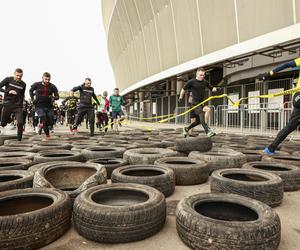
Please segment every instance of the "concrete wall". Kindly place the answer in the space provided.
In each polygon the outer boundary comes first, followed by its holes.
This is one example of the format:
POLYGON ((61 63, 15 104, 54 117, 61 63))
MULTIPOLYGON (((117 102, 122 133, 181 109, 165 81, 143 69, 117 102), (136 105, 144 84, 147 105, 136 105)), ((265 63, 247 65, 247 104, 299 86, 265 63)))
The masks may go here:
POLYGON ((300 0, 181 0, 102 0, 102 8, 104 24, 107 33, 109 54, 118 87, 123 90, 135 83, 164 70, 193 59, 235 44, 294 24, 300 21, 300 0))

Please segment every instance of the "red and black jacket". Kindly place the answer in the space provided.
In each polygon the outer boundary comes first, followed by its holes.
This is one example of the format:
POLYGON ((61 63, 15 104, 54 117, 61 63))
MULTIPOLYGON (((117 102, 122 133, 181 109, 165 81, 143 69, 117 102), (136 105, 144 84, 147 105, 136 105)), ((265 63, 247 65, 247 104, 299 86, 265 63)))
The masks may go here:
POLYGON ((35 82, 31 87, 29 91, 30 96, 32 100, 34 100, 35 107, 50 108, 52 107, 52 102, 59 99, 58 91, 55 85, 51 83, 47 84, 47 85, 42 82, 35 82))

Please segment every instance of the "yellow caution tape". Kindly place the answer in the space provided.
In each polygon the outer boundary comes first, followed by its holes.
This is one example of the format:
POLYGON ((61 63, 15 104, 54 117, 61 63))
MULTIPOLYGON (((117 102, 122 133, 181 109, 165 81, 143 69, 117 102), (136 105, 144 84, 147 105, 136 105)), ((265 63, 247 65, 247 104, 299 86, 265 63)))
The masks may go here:
POLYGON ((168 118, 158 121, 158 123, 163 123, 176 118, 184 115, 188 113, 201 105, 202 105, 210 100, 220 98, 224 98, 225 96, 234 107, 238 107, 240 104, 242 100, 244 100, 254 98, 270 98, 279 96, 284 95, 293 94, 299 91, 300 91, 300 82, 298 81, 297 87, 287 90, 271 94, 262 95, 247 97, 240 98, 237 102, 234 102, 227 94, 223 94, 221 95, 208 97, 207 99, 201 102, 189 109, 182 113, 175 115, 172 116, 168 118))
POLYGON ((144 118, 137 117, 131 116, 127 116, 130 118, 141 120, 150 120, 162 118, 167 117, 173 116, 175 114, 166 114, 168 115, 155 116, 144 118))

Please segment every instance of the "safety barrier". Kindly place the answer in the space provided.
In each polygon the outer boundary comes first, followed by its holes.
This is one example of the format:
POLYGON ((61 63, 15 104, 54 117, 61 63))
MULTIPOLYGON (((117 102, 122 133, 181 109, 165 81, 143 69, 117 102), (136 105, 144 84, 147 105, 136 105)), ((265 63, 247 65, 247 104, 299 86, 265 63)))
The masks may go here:
MULTIPOLYGON (((219 105, 215 108, 214 106, 209 106, 211 112, 208 124, 210 127, 217 128, 225 132, 228 132, 233 130, 238 133, 245 133, 250 134, 254 133, 274 135, 286 125, 289 120, 292 110, 292 102, 285 102, 283 105, 266 103, 254 104, 241 104, 237 107, 230 105, 219 105)), ((190 113, 185 114, 185 115, 177 117, 169 122, 173 124, 181 125, 190 123, 190 113)), ((173 114, 179 114, 183 113, 189 109, 189 107, 176 107, 173 114)), ((144 121, 155 122, 158 120, 158 116, 153 119, 144 117, 144 121)), ((142 120, 137 117, 129 114, 128 119, 131 120, 142 120)), ((298 134, 299 129, 295 132, 298 134)))

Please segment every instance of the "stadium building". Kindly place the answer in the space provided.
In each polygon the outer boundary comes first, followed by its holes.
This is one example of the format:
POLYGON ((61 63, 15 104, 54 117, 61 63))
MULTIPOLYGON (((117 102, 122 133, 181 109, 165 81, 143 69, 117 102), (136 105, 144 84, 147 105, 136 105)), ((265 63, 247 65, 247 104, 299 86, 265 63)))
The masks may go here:
MULTIPOLYGON (((271 69, 280 63, 297 58, 300 54, 300 1, 296 0, 144 0, 102 0, 102 7, 104 26, 106 31, 109 56, 115 76, 117 85, 127 100, 127 111, 132 117, 141 118, 150 117, 182 112, 188 109, 188 100, 187 95, 183 104, 177 104, 177 99, 184 82, 195 76, 195 72, 198 67, 204 67, 207 71, 207 79, 215 86, 223 87, 221 93, 227 93, 234 101, 244 97, 274 93, 292 88, 294 79, 298 76, 298 71, 285 70, 267 82, 259 82, 254 79, 257 75, 271 69)), ((229 127, 244 129, 259 129, 263 132, 275 132, 284 126, 291 111, 290 94, 269 99, 265 98, 254 98, 243 101, 239 108, 233 107, 226 98, 210 100, 208 104, 213 112, 210 122, 212 126, 229 127)), ((188 115, 177 118, 169 122, 185 123, 189 122, 188 115)), ((207 91, 206 95, 210 97, 211 93, 207 91)))

